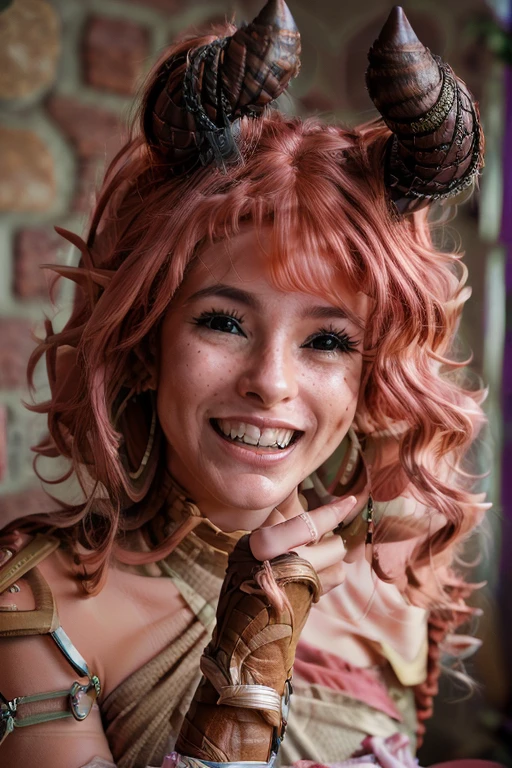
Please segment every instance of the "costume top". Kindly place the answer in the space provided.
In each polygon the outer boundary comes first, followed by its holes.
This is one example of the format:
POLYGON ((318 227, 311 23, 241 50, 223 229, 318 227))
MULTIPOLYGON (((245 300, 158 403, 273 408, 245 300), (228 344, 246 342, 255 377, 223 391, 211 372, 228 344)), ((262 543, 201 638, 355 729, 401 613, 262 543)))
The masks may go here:
MULTIPOLYGON (((353 563, 345 583, 314 607, 298 647, 294 679, 294 693, 286 738, 279 754, 283 765, 304 758, 333 762, 350 757, 366 735, 388 736, 399 731, 406 732, 414 743, 416 723, 413 693, 409 686, 420 681, 427 654, 418 638, 426 638, 425 611, 407 605, 394 585, 386 585, 370 576, 370 593, 366 594, 369 582, 360 576, 368 564, 353 563), (368 641, 374 649, 380 649, 380 664, 364 669, 351 664, 331 650, 337 643, 333 631, 341 639, 350 633, 368 641), (330 649, 323 647, 321 635, 331 632, 330 649), (403 655, 413 638, 417 652, 403 655), (328 617, 334 611, 336 619, 329 623, 328 617), (346 588, 347 603, 343 598, 346 588)), ((168 618, 175 640, 98 702, 109 745, 119 768, 144 768, 148 765, 160 765, 164 756, 173 746, 200 677, 199 660, 213 628, 216 606, 229 551, 233 548, 239 534, 225 535, 206 522, 196 527, 166 559, 150 566, 119 566, 153 578, 160 575, 171 578, 188 607, 168 618)), ((172 482, 165 507, 166 511, 155 518, 155 542, 168 535, 190 514, 191 502, 176 484, 172 482)), ((24 634, 27 626, 23 612, 0 613, 0 637, 9 633, 8 625, 21 624, 16 634, 24 634)), ((45 582, 34 567, 29 572, 35 584, 45 582)), ((133 540, 133 546, 139 548, 142 542, 133 540)))

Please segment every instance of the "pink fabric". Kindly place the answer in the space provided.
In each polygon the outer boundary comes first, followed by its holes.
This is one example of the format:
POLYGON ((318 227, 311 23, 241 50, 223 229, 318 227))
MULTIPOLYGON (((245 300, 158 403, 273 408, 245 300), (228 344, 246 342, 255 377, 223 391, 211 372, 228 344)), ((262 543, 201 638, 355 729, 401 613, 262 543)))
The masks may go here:
POLYGON ((393 701, 390 697, 386 687, 374 670, 361 668, 350 664, 336 655, 320 649, 300 640, 297 647, 294 669, 294 674, 306 682, 323 686, 334 690, 341 691, 346 695, 351 696, 401 722, 402 717, 393 701))
MULTIPOLYGON (((403 734, 396 734, 385 739, 378 737, 367 737, 362 744, 361 754, 343 762, 324 764, 309 760, 300 760, 293 764, 292 768, 349 768, 355 764, 360 768, 374 768, 378 766, 382 768, 420 768, 418 762, 411 754, 408 737, 403 734)), ((430 768, 505 768, 505 766, 494 762, 472 759, 460 759, 436 764, 430 768)))
MULTIPOLYGON (((428 614, 425 610, 406 601, 396 583, 387 583, 378 578, 365 556, 364 549, 364 535, 359 543, 358 533, 355 544, 347 537, 349 551, 344 561, 345 581, 323 596, 321 600, 312 606, 310 616, 301 635, 302 640, 331 652, 342 644, 344 638, 351 637, 370 641, 382 647, 389 646, 403 661, 405 665, 413 663, 425 648, 428 614)), ((401 541, 379 545, 380 562, 384 569, 394 573, 399 571, 397 557, 406 558, 406 548, 401 541)), ((407 515, 415 515, 416 506, 407 504, 408 499, 404 497, 393 502, 377 504, 379 515, 389 515, 398 520, 407 515)), ((368 664, 350 656, 353 662, 365 668, 368 664)), ((405 574, 405 564, 401 571, 405 574)), ((421 682, 418 678, 413 684, 421 682)))
POLYGON ((506 768, 505 764, 476 759, 463 759, 459 760, 455 760, 436 764, 429 768, 506 768))

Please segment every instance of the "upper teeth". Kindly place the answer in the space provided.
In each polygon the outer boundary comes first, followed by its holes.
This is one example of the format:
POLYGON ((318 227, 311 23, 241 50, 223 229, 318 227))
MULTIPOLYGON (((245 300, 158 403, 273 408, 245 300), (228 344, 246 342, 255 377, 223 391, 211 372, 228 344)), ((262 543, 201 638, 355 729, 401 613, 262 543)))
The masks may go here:
POLYGON ((219 418, 216 422, 223 434, 233 439, 237 439, 250 445, 267 447, 276 446, 283 448, 287 447, 291 440, 294 434, 294 430, 266 428, 262 430, 253 425, 219 418))

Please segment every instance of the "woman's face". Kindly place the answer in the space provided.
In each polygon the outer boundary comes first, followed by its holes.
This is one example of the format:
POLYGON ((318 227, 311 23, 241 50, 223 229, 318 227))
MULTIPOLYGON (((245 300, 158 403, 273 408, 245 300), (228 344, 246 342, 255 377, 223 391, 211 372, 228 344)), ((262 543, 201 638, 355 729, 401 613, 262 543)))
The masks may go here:
MULTIPOLYGON (((160 365, 157 396, 158 416, 168 443, 168 465, 173 476, 187 490, 210 520, 225 530, 250 530, 262 525, 275 506, 285 503, 303 480, 329 457, 347 432, 356 410, 362 366, 362 328, 339 308, 309 293, 278 291, 269 280, 267 272, 270 246, 270 229, 257 231, 248 224, 239 235, 211 246, 203 251, 184 281, 163 322, 160 345, 160 365)), ((347 293, 342 297, 346 308, 365 323, 366 297, 347 293)))

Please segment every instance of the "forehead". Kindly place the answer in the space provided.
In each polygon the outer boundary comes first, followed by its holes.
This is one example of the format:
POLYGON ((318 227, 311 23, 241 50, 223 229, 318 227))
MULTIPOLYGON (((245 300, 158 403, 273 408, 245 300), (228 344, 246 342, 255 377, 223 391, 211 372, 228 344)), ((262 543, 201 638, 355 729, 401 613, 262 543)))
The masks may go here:
MULTIPOLYGON (((276 254, 272 225, 255 226, 251 223, 244 223, 237 234, 203 247, 199 252, 180 290, 183 298, 202 288, 219 283, 235 286, 247 291, 281 294, 282 298, 286 298, 286 294, 300 294, 304 297, 314 298, 316 304, 343 306, 348 309, 364 322, 367 314, 367 296, 354 290, 340 276, 334 265, 326 270, 326 261, 322 259, 322 278, 312 287, 309 280, 303 280, 303 290, 301 290, 301 274, 312 270, 309 263, 307 271, 304 260, 308 258, 306 254, 295 251, 288 255, 283 265, 276 254), (288 290, 282 286, 288 282, 287 277, 294 286, 288 290), (322 290, 322 284, 329 283, 329 291, 322 290)), ((314 262, 317 254, 310 254, 310 260, 314 262)))
POLYGON ((270 264, 272 257, 272 230, 270 226, 265 226, 258 228, 251 224, 247 223, 242 225, 240 232, 232 236, 220 240, 201 249, 197 256, 193 271, 199 279, 209 279, 213 282, 223 282, 229 278, 239 282, 248 283, 268 278, 270 274, 270 264))

